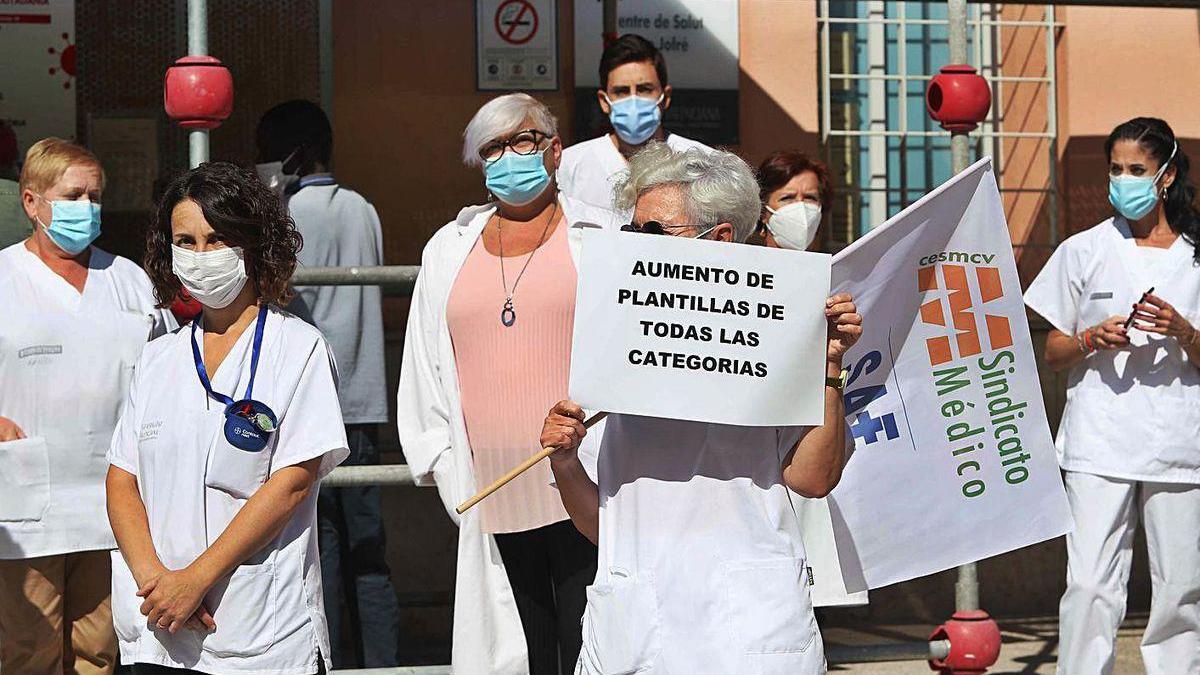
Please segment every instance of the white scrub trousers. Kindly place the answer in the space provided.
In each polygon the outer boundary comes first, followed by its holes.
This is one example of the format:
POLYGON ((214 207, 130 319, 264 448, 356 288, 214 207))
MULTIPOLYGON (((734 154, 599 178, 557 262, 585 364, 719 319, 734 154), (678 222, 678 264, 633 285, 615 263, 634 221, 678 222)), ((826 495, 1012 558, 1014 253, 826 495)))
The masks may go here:
POLYGON ((1058 673, 1073 675, 1111 674, 1114 665, 1116 632, 1125 615, 1133 539, 1140 515, 1145 527, 1152 583, 1152 600, 1149 620, 1140 646, 1147 675, 1200 674, 1200 485, 1130 481, 1067 470, 1064 480, 1076 527, 1067 537, 1068 560, 1067 587, 1060 604, 1060 635, 1058 673))

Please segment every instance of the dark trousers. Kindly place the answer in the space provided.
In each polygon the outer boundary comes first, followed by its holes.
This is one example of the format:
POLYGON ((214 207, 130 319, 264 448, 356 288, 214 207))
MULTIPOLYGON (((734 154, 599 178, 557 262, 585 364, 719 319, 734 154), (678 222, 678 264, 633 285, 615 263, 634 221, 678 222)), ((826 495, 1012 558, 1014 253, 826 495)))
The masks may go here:
MULTIPOLYGON (((340 647, 343 599, 348 606, 359 667, 385 667, 398 666, 399 608, 386 559, 385 535, 381 518, 381 499, 379 486, 321 489, 318 498, 319 544, 325 611, 329 626, 332 662, 335 669, 350 665, 340 647)), ((379 464, 375 425, 346 425, 350 454, 345 465, 379 464)))
POLYGON ((574 670, 582 644, 581 623, 586 603, 586 587, 595 580, 598 549, 589 541, 568 520, 530 531, 494 535, 512 587, 527 643, 531 675, 570 675, 574 670))

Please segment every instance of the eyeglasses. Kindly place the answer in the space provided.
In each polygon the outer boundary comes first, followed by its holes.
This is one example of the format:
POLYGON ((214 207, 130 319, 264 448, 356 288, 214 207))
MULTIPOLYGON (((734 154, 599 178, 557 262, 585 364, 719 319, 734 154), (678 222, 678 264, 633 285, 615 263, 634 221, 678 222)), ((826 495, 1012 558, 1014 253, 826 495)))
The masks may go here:
POLYGON ((518 155, 531 155, 536 153, 544 140, 551 137, 550 135, 535 129, 529 129, 518 132, 509 138, 490 142, 482 147, 477 154, 486 162, 498 161, 509 148, 518 155))
POLYGON ((632 222, 622 226, 619 230, 627 232, 636 232, 645 234, 662 235, 666 233, 662 224, 656 221, 648 221, 640 225, 638 225, 632 222))
MULTIPOLYGON (((679 232, 691 229, 697 229, 692 226, 682 225, 673 225, 665 226, 660 222, 651 220, 639 225, 632 222, 622 226, 620 230, 626 232, 634 232, 646 234, 679 236, 679 232)), ((716 226, 712 226, 702 231, 698 234, 688 238, 702 239, 709 233, 714 230, 716 226)))

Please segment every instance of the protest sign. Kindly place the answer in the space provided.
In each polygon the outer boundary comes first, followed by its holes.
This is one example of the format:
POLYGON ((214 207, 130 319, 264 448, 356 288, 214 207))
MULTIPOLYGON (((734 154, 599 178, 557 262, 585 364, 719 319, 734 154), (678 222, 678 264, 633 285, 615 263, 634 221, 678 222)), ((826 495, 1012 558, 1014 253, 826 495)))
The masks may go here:
POLYGON ((746 426, 798 426, 820 424, 823 418, 826 335, 825 302, 829 290, 830 256, 667 236, 585 230, 575 316, 569 396, 585 409, 746 426))
POLYGON ((842 570, 849 591, 878 587, 937 572, 1062 535, 1071 528, 1071 519, 1048 425, 1008 230, 990 159, 981 160, 834 257, 832 290, 852 293, 864 319, 864 335, 845 357, 849 375, 844 398, 854 449, 840 483, 828 498, 842 570))

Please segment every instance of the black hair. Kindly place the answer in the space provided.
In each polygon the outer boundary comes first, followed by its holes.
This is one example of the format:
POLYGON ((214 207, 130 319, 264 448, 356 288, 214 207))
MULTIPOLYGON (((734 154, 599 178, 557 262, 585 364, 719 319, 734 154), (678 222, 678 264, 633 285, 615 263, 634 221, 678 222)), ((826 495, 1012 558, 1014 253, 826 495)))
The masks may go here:
POLYGON ((1110 162, 1113 147, 1117 141, 1124 140, 1134 141, 1153 158, 1158 161, 1160 170, 1168 163, 1175 167, 1175 178, 1171 186, 1167 188, 1163 204, 1167 220, 1170 226, 1194 247, 1194 260, 1200 264, 1200 217, 1194 204, 1196 189, 1189 176, 1190 161, 1171 128, 1164 120, 1150 117, 1138 117, 1118 125, 1111 133, 1105 142, 1105 154, 1110 162))
POLYGON ((285 167, 285 171, 302 175, 311 172, 311 166, 314 160, 329 167, 332 151, 332 129, 327 115, 318 105, 308 100, 296 99, 276 105, 266 112, 259 121, 256 133, 259 162, 285 161, 293 152, 299 150, 293 157, 293 166, 285 167))
POLYGON ((660 51, 648 40, 636 34, 625 34, 613 42, 604 50, 600 60, 599 71, 599 78, 601 89, 607 89, 609 75, 611 71, 622 65, 630 63, 650 62, 656 71, 660 85, 665 88, 668 84, 668 75, 665 61, 660 51))

